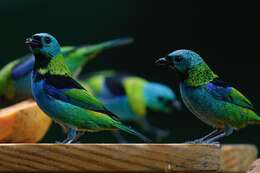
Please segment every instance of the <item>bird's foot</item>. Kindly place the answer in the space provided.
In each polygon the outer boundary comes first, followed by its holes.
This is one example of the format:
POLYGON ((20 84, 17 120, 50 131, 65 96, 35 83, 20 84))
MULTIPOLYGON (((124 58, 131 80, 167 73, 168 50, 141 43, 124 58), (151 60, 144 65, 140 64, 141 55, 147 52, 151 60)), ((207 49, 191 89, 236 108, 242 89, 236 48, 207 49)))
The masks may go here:
POLYGON ((206 144, 215 145, 219 145, 220 143, 216 141, 212 141, 200 139, 196 139, 196 140, 184 142, 187 144, 206 144))
POLYGON ((191 141, 187 141, 184 143, 189 144, 201 144, 203 141, 199 139, 191 141))
POLYGON ((55 144, 69 144, 73 143, 73 140, 70 140, 66 139, 62 141, 56 141, 55 144))
POLYGON ((80 144, 80 142, 74 139, 70 139, 68 140, 66 139, 62 142, 60 143, 65 144, 73 144, 71 143, 76 144, 80 144))
POLYGON ((57 141, 54 143, 59 144, 73 144, 71 143, 75 144, 79 144, 81 143, 77 140, 69 138, 68 138, 64 140, 60 142, 61 141, 57 141))

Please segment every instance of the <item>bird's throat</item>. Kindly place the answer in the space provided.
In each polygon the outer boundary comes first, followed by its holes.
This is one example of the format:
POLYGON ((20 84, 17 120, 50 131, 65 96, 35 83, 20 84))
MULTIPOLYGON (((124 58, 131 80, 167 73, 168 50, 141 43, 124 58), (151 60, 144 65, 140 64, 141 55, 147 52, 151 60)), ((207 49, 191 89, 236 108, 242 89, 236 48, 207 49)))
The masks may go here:
POLYGON ((183 80, 186 85, 193 87, 198 87, 203 85, 214 80, 214 79, 218 77, 209 67, 206 63, 202 63, 196 66, 196 67, 189 70, 185 76, 187 78, 183 80))
POLYGON ((51 57, 49 57, 41 53, 35 53, 34 56, 35 56, 35 60, 34 71, 38 71, 42 69, 47 69, 48 66, 51 61, 51 57))

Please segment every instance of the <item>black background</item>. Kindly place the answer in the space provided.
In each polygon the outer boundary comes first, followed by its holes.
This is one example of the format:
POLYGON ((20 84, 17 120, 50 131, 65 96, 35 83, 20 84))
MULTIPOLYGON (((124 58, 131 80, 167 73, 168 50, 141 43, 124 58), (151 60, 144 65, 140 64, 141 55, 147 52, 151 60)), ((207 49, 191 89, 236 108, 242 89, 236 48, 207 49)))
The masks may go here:
MULTIPOLYGON (((86 67, 85 72, 111 68, 140 75, 150 80, 163 82, 173 87, 179 94, 176 76, 171 70, 155 66, 154 61, 174 50, 182 48, 191 49, 199 53, 215 71, 224 79, 238 88, 255 104, 256 109, 260 111, 259 86, 259 61, 260 56, 259 41, 259 11, 257 4, 225 1, 212 2, 189 0, 184 1, 164 0, 152 2, 148 0, 127 0, 63 1, 55 1, 51 0, 39 1, 28 0, 24 1, 16 0, 1 0, 0 5, 0 47, 1 51, 0 58, 0 64, 2 65, 28 52, 24 44, 25 38, 37 32, 48 32, 56 36, 62 45, 77 45, 85 43, 94 43, 122 36, 131 36, 135 38, 134 45, 108 51, 86 67)), ((155 120, 160 126, 172 129, 172 135, 165 142, 181 142, 202 136, 212 130, 187 111, 166 117, 157 114, 155 120)), ((260 145, 260 126, 250 126, 223 140, 224 143, 252 143, 260 145)), ((86 141, 95 142, 113 141, 108 133, 98 133, 100 134, 86 136, 86 141)), ((56 135, 61 132, 54 126, 43 142, 50 142, 61 139, 56 135)))

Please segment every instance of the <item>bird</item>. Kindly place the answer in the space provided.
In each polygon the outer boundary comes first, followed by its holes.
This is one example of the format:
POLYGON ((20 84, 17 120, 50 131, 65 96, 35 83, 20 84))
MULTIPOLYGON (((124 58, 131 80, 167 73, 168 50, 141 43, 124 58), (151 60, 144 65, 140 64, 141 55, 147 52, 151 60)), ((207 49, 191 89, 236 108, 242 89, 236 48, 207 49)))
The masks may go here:
POLYGON ((94 132, 114 130, 121 130, 136 136, 146 142, 150 140, 138 132, 129 127, 125 126, 116 115, 106 109, 104 105, 81 85, 78 81, 74 79, 67 65, 65 64, 63 55, 61 54, 60 45, 55 37, 47 33, 36 33, 26 40, 26 44, 34 55, 35 57, 35 63, 33 69, 32 80, 32 93, 35 100, 39 107, 50 117, 67 131, 67 137, 62 143, 68 144, 77 141, 84 132, 94 132))
POLYGON ((232 85, 222 80, 207 64, 199 54, 190 50, 183 49, 174 51, 166 56, 157 60, 155 64, 166 66, 176 70, 180 77, 180 91, 183 102, 190 111, 202 121, 215 129, 213 132, 199 139, 189 142, 194 143, 205 143, 210 144, 219 143, 218 141, 222 138, 231 135, 234 130, 238 130, 252 124, 260 124, 260 119, 252 103, 239 91, 232 85))
MULTIPOLYGON (((3 67, 0 71, 0 103, 3 105, 10 105, 29 98, 32 98, 31 89, 31 74, 35 60, 33 54, 28 54, 9 63, 3 67)), ((129 37, 124 37, 95 44, 91 45, 69 46, 65 46, 61 48, 61 52, 65 58, 65 62, 68 66, 72 73, 74 77, 77 77, 80 73, 83 67, 100 53, 104 50, 112 48, 129 44, 133 42, 133 39, 129 37)))
MULTIPOLYGON (((176 95, 172 89, 165 85, 157 82, 152 82, 145 79, 141 77, 129 74, 122 72, 111 70, 101 70, 103 71, 94 72, 89 74, 83 79, 81 81, 82 84, 89 87, 94 95, 103 103, 108 110, 120 116, 121 120, 126 123, 135 123, 145 132, 155 135, 156 141, 160 141, 169 135, 169 132, 153 126, 149 122, 147 118, 149 113, 152 111, 158 114, 165 113, 169 114, 173 113, 173 110, 181 111, 181 102, 177 99, 176 95)), ((126 141, 118 132, 114 133, 117 138, 119 142, 125 143, 126 141)))

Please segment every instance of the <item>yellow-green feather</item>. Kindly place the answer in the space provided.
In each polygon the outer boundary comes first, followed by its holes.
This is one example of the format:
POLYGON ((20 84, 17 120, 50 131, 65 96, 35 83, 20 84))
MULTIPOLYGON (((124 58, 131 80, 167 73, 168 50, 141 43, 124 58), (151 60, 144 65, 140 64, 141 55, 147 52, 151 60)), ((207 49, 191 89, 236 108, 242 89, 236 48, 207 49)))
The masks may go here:
POLYGON ((13 99, 15 96, 15 91, 12 76, 12 71, 15 66, 21 61, 19 60, 15 60, 17 61, 13 61, 5 66, 0 72, 0 77, 1 75, 0 82, 0 95, 4 95, 7 99, 13 99))
POLYGON ((196 87, 206 84, 209 82, 213 81, 214 79, 218 77, 209 67, 206 63, 201 63, 194 68, 188 71, 188 77, 184 82, 185 84, 189 86, 196 87))
POLYGON ((60 54, 58 55, 54 58, 51 60, 46 69, 40 69, 38 70, 40 74, 46 74, 48 72, 52 75, 57 75, 70 76, 72 75, 69 69, 66 65, 64 59, 64 57, 60 54))
POLYGON ((137 115, 141 116, 145 116, 147 111, 146 108, 144 94, 144 86, 147 81, 137 77, 128 77, 123 80, 123 84, 126 91, 129 103, 131 108, 137 115))
POLYGON ((234 103, 243 107, 254 109, 254 107, 252 103, 240 92, 237 89, 233 88, 232 88, 231 92, 227 95, 230 97, 231 97, 234 103))

